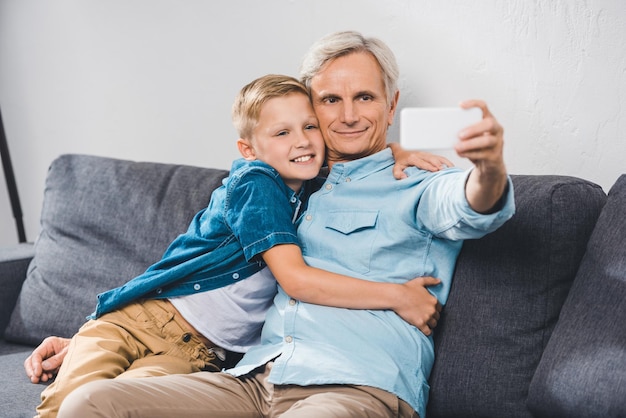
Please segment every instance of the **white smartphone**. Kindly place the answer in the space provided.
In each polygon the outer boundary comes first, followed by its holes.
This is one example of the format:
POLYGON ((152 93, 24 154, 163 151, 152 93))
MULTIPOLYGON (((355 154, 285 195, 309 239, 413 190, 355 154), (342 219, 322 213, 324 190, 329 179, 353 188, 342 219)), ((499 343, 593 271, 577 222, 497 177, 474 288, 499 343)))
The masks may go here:
POLYGON ((404 148, 410 150, 439 150, 452 149, 459 140, 458 135, 461 130, 481 120, 482 112, 480 108, 463 109, 459 107, 437 108, 402 108, 400 115, 400 145, 404 148))

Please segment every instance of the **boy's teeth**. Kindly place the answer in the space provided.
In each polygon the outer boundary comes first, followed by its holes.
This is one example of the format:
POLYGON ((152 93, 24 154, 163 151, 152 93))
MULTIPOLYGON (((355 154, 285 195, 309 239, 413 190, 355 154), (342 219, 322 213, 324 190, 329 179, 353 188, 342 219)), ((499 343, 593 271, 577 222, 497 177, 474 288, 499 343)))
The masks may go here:
POLYGON ((309 155, 305 156, 299 157, 293 160, 296 162, 304 162, 310 160, 312 157, 309 155))

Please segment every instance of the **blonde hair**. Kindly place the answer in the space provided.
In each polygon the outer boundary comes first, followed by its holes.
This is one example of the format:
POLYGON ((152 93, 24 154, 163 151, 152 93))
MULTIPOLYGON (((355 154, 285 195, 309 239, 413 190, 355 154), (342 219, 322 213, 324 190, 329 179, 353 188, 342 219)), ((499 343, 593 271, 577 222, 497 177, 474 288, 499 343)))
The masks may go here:
POLYGON ((300 68, 300 79, 310 91, 311 85, 311 79, 319 72, 326 63, 335 59, 352 53, 363 52, 371 54, 376 60, 380 66, 387 97, 388 104, 392 102, 397 90, 397 83, 399 76, 399 68, 396 61, 395 56, 389 47, 379 39, 371 37, 365 37, 357 31, 343 31, 329 34, 314 43, 305 56, 300 68))
POLYGON ((254 129, 258 122, 260 113, 263 105, 269 100, 273 98, 286 96, 290 94, 299 93, 309 97, 309 93, 306 87, 299 81, 293 77, 282 75, 269 74, 256 79, 245 86, 241 89, 234 102, 232 109, 232 122, 240 137, 246 139, 250 139, 254 129))

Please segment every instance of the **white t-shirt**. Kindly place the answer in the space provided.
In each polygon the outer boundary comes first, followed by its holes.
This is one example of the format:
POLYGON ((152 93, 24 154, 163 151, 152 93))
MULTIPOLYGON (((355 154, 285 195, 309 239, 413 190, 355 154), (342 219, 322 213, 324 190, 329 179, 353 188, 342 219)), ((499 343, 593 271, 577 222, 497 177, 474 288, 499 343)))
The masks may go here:
POLYGON ((169 298, 172 303, 189 324, 211 341, 222 348, 232 351, 241 353, 245 352, 253 345, 259 344, 261 331, 267 311, 270 306, 277 291, 277 283, 269 268, 265 268, 257 273, 236 283, 217 289, 179 297, 169 298))

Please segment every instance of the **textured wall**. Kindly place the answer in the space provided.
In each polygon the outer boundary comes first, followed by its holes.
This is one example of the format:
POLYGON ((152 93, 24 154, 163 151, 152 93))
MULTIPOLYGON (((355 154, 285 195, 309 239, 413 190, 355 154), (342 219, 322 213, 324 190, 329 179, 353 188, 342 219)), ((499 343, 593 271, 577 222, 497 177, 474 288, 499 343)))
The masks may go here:
MULTIPOLYGON (((229 116, 231 102, 240 87, 254 77, 270 72, 296 74, 301 56, 315 39, 334 30, 354 29, 383 38, 395 51, 402 70, 401 106, 450 106, 465 98, 484 98, 505 128, 505 154, 510 172, 533 174, 553 173, 585 177, 608 189, 620 173, 624 173, 626 86, 626 3, 621 0, 485 0, 480 2, 411 0, 245 0, 216 3, 199 0, 0 0, 0 102, 23 205, 28 238, 36 238, 45 171, 53 158, 62 153, 85 153, 141 160, 173 162, 226 168, 237 155, 229 116)), ((16 236, 4 183, 0 183, 0 246, 14 243, 16 236)))

